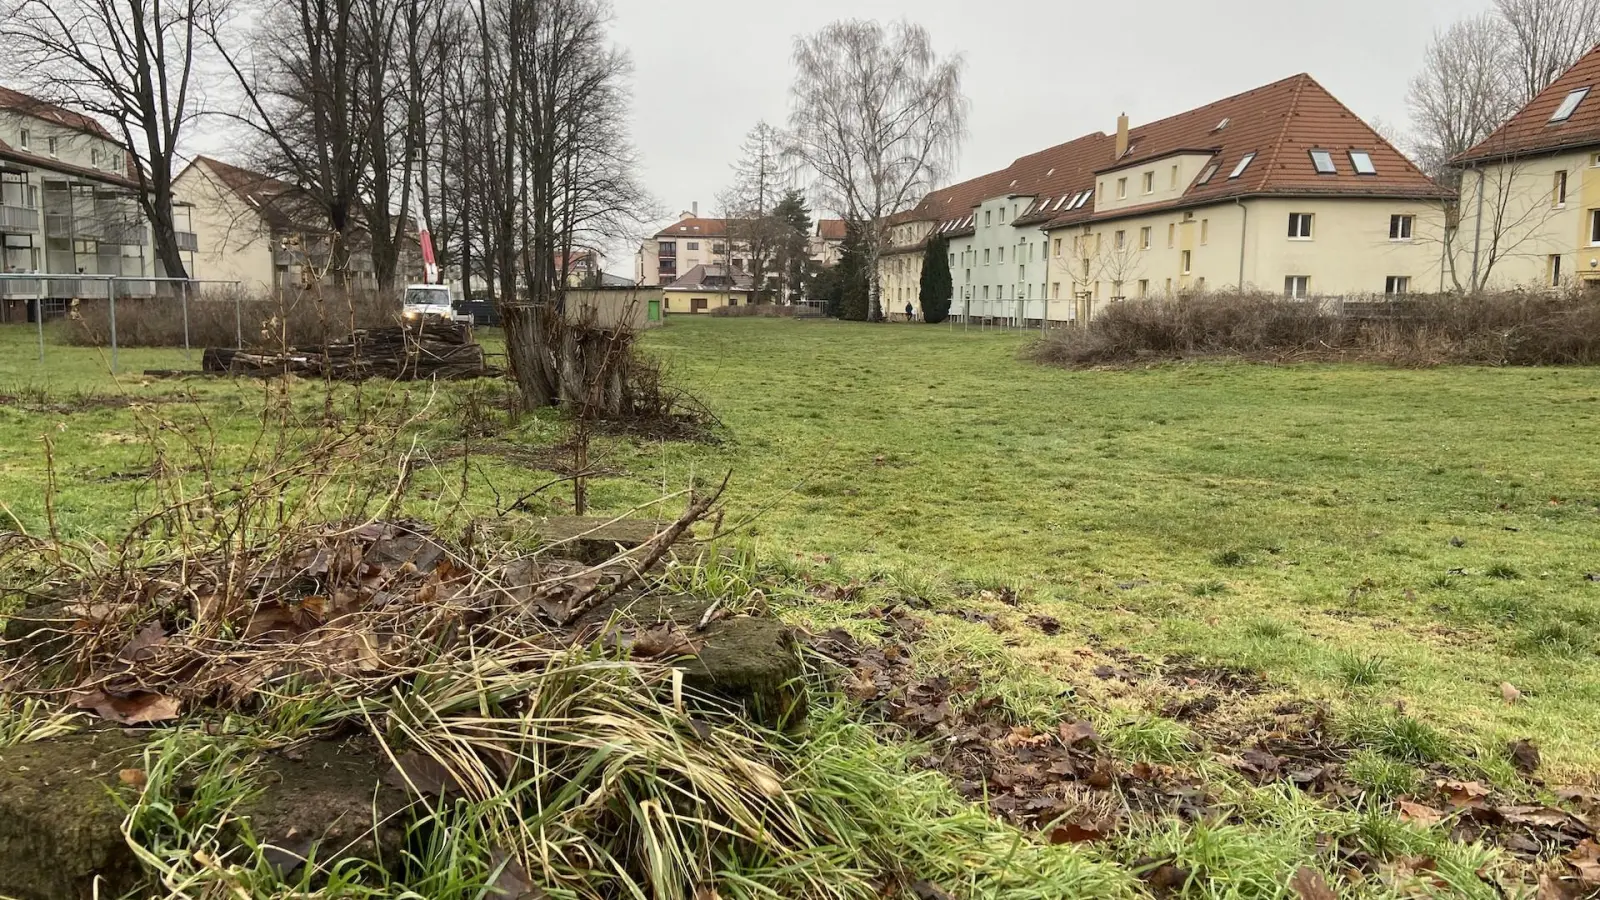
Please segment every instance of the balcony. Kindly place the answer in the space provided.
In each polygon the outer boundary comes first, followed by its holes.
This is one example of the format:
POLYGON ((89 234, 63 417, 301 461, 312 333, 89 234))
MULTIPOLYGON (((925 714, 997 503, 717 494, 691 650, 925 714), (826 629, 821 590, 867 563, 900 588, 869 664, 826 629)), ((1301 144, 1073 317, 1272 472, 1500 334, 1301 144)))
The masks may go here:
POLYGON ((196 233, 185 231, 176 231, 175 234, 177 249, 182 251, 198 252, 198 242, 196 233))
POLYGON ((80 240, 90 240, 108 244, 141 245, 146 244, 148 232, 144 225, 138 222, 112 221, 76 217, 70 214, 59 213, 44 215, 46 238, 68 238, 80 240))
POLYGON ((30 207, 7 205, 0 205, 0 232, 15 233, 34 233, 39 229, 40 219, 38 210, 30 207))

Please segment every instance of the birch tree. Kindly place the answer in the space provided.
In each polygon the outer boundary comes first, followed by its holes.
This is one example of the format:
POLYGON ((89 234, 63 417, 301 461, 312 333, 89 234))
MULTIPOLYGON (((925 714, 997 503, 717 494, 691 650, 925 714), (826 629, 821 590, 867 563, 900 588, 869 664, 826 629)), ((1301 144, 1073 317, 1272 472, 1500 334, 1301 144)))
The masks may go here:
POLYGON ((960 56, 940 57, 924 27, 903 21, 886 26, 874 21, 841 20, 795 42, 793 54, 795 69, 788 126, 788 152, 814 179, 813 191, 821 207, 837 212, 859 232, 868 279, 869 319, 883 320, 879 260, 887 245, 889 216, 915 205, 949 173, 965 133, 966 103, 961 88, 963 61, 960 56))
POLYGON ((1413 149, 1420 167, 1433 178, 1454 188, 1459 182, 1459 173, 1450 167, 1450 160, 1484 140, 1519 107, 1513 75, 1514 62, 1508 52, 1504 25, 1493 12, 1461 20, 1436 34, 1424 55, 1422 69, 1412 80, 1408 95, 1415 145, 1413 149))

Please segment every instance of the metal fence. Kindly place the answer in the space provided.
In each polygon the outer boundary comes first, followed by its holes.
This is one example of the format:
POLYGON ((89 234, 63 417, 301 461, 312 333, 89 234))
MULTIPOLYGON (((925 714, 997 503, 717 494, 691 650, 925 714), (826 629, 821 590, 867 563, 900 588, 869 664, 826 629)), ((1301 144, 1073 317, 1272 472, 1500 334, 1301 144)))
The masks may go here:
MULTIPOLYGON (((191 296, 204 285, 239 286, 237 281, 78 274, 71 275, 0 273, 0 301, 26 300, 30 315, 36 325, 39 361, 45 362, 44 322, 48 318, 58 318, 69 313, 72 303, 82 301, 103 301, 107 304, 111 373, 119 372, 119 351, 116 314, 117 300, 167 299, 176 301, 181 305, 186 358, 192 362, 189 321, 191 296)), ((243 347, 242 292, 234 291, 236 337, 239 346, 243 347)))

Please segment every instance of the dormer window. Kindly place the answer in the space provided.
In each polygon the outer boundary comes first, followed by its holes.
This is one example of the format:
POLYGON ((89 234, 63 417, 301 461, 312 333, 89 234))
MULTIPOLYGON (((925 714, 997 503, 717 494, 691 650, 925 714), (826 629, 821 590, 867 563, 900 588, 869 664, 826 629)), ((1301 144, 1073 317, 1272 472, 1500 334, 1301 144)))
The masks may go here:
POLYGON ((1246 170, 1256 157, 1256 153, 1252 152, 1243 157, 1229 176, 1229 180, 1237 179, 1243 175, 1246 170))
POLYGON ((1358 175, 1370 176, 1378 174, 1370 153, 1364 151, 1351 150, 1349 156, 1352 166, 1358 175))
POLYGON ((1550 118, 1550 123, 1564 122, 1570 119, 1590 91, 1588 86, 1570 92, 1550 118))
POLYGON ((1313 150, 1309 152, 1317 174, 1337 174, 1332 154, 1323 150, 1313 150))

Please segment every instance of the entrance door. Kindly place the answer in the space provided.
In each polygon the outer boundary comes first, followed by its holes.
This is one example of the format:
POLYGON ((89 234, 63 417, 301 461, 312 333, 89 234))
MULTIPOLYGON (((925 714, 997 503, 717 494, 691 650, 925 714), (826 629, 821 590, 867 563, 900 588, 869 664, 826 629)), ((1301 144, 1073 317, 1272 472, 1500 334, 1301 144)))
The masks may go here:
POLYGON ((661 321, 661 300, 652 299, 647 302, 647 321, 653 323, 657 323, 661 321))

